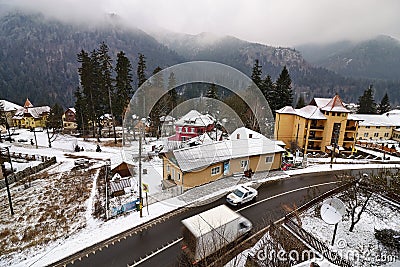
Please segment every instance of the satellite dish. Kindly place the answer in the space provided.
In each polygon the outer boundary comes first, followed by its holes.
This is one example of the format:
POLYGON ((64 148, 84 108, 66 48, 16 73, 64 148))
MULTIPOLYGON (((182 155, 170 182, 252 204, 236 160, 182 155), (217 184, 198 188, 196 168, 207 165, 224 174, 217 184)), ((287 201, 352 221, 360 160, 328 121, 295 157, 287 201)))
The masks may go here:
POLYGON ((320 210, 321 216, 322 219, 327 223, 333 225, 338 223, 342 218, 345 213, 345 207, 342 201, 336 198, 329 198, 325 200, 324 200, 320 210))

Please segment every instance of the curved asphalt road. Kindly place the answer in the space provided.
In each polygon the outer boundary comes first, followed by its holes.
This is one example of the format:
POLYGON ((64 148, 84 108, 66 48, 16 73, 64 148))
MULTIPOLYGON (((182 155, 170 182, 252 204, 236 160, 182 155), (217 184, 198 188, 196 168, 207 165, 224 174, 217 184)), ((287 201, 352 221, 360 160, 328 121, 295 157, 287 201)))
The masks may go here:
MULTIPOLYGON (((180 252, 181 242, 177 241, 174 245, 171 245, 158 253, 150 257, 147 256, 171 243, 181 237, 181 220, 211 208, 225 203, 225 196, 211 203, 200 207, 191 208, 187 211, 180 213, 164 221, 154 225, 113 245, 90 254, 68 266, 123 266, 134 265, 135 262, 139 262, 142 258, 148 258, 136 266, 149 266, 153 267, 160 266, 179 266, 178 259, 180 252)), ((336 181, 334 173, 316 173, 299 175, 293 178, 285 179, 264 184, 258 188, 259 195, 256 203, 248 206, 240 210, 241 214, 249 219, 253 224, 255 229, 265 225, 270 221, 274 221, 284 216, 285 212, 282 208, 282 204, 295 204, 299 207, 308 200, 307 196, 317 196, 337 186, 335 183, 328 183, 336 181), (324 184, 310 189, 305 187, 322 184, 324 184), (264 200, 268 198, 272 198, 265 201, 264 200)))

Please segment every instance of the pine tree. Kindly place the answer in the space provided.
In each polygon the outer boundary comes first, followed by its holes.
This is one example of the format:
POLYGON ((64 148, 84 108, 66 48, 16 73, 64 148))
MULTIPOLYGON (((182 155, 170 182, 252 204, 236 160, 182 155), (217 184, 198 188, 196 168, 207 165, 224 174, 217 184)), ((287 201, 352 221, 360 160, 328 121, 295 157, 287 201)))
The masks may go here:
MULTIPOLYGON (((114 139, 115 144, 117 144, 115 125, 115 122, 113 114, 112 102, 112 95, 114 94, 114 90, 113 83, 111 75, 113 70, 111 57, 109 55, 109 48, 103 41, 97 51, 97 56, 99 67, 99 74, 100 88, 99 86, 101 97, 99 102, 102 106, 102 112, 99 114, 103 115, 109 113, 111 116, 114 139)), ((102 126, 99 122, 99 136, 101 136, 101 130, 102 126)))
POLYGON ((262 92, 268 103, 273 114, 275 114, 275 110, 277 109, 277 104, 279 101, 276 90, 275 84, 274 84, 270 75, 267 75, 265 79, 263 80, 262 91, 262 92))
POLYGON ((51 107, 51 109, 49 115, 47 119, 46 127, 49 128, 53 129, 53 132, 62 129, 63 125, 62 116, 64 112, 62 107, 57 103, 51 107))
POLYGON ((77 128, 80 133, 85 137, 86 136, 89 129, 88 128, 88 106, 86 101, 85 100, 81 89, 78 87, 75 92, 74 94, 76 99, 75 106, 76 114, 77 128))
POLYGON ((152 84, 154 87, 163 89, 164 87, 164 85, 163 76, 159 74, 159 75, 156 74, 163 70, 162 69, 161 67, 157 66, 153 71, 153 75, 152 84))
POLYGON ((276 82, 276 87, 277 99, 279 100, 276 104, 278 105, 274 108, 279 109, 286 106, 292 106, 293 104, 293 93, 291 85, 291 79, 288 71, 285 65, 279 77, 276 82))
POLYGON ((373 93, 373 87, 374 86, 370 85, 367 90, 364 91, 363 95, 359 97, 358 104, 359 105, 357 113, 360 114, 375 114, 377 113, 377 109, 376 104, 374 100, 373 93))
POLYGON ((261 77, 262 73, 262 67, 263 66, 259 65, 259 61, 260 60, 256 59, 254 64, 252 70, 251 78, 252 80, 259 88, 262 87, 262 81, 261 77))
POLYGON ((175 76, 173 72, 171 72, 168 78, 168 86, 169 92, 168 90, 169 100, 169 109, 168 113, 170 112, 177 106, 178 102, 179 101, 177 92, 176 87, 177 84, 175 76))
POLYGON ((217 88, 215 84, 213 82, 208 88, 208 89, 205 96, 209 98, 216 99, 218 99, 217 88))
POLYGON ((143 54, 139 53, 139 57, 137 69, 138 89, 146 80, 146 76, 145 74, 146 68, 146 58, 143 54))
POLYGON ((390 105, 389 97, 388 96, 386 92, 379 105, 378 111, 379 109, 379 114, 383 114, 390 111, 391 106, 390 105))
MULTIPOLYGON (((85 128, 88 129, 87 123, 91 120, 93 132, 93 137, 95 137, 95 123, 97 119, 97 115, 96 113, 97 109, 95 104, 97 95, 96 88, 99 88, 97 83, 98 79, 95 64, 88 52, 81 50, 81 52, 77 55, 78 61, 81 65, 78 69, 80 80, 81 90, 79 87, 75 95, 77 100, 75 106, 80 106, 81 112, 85 112, 85 120, 81 120, 82 124, 81 129, 85 128)), ((91 55, 96 55, 93 51, 91 55)), ((82 119, 83 118, 84 114, 81 114, 82 119)))
POLYGON ((302 95, 301 93, 299 97, 295 108, 298 109, 302 108, 303 107, 307 105, 305 105, 305 101, 303 95, 303 93, 302 95))
POLYGON ((132 84, 133 80, 131 72, 132 72, 132 66, 129 60, 123 51, 120 51, 117 55, 117 60, 115 68, 116 75, 115 82, 115 94, 113 100, 113 108, 117 121, 122 122, 122 118, 124 114, 126 108, 129 104, 130 98, 133 94, 133 89, 132 84))

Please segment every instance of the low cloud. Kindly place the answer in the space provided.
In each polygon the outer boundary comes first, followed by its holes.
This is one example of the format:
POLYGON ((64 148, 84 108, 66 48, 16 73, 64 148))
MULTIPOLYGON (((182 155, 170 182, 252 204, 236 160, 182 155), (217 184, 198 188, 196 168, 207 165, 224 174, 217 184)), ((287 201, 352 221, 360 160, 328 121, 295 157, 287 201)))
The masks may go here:
POLYGON ((266 44, 288 46, 305 43, 318 43, 329 42, 346 39, 353 40, 363 39, 382 34, 386 34, 400 39, 400 17, 397 13, 400 9, 400 0, 360 0, 350 1, 344 0, 326 1, 304 0, 300 1, 294 0, 281 1, 277 0, 252 0, 248 1, 228 0, 215 1, 211 0, 199 1, 190 0, 186 1, 174 0, 167 1, 107 0, 57 0, 0 0, 1 4, 32 12, 41 12, 51 18, 56 18, 65 22, 94 24, 104 22, 108 14, 116 14, 126 26, 140 28, 147 31, 163 28, 173 31, 194 34, 205 32, 211 32, 221 35, 232 35, 242 39, 266 44))

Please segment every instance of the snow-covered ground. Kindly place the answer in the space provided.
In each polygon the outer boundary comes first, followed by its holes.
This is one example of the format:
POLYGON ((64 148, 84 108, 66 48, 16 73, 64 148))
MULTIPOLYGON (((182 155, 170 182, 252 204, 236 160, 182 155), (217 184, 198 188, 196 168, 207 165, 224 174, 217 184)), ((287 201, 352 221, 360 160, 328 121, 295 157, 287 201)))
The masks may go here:
MULTIPOLYGON (((15 236, 12 242, 16 242, 15 249, 8 251, 6 255, 0 254, 0 266, 44 266, 63 258, 91 245, 173 210, 196 201, 202 201, 223 194, 233 188, 234 184, 228 184, 223 188, 212 187, 212 183, 205 187, 209 190, 190 190, 195 196, 186 198, 176 197, 149 205, 149 215, 145 209, 141 219, 136 211, 110 220, 106 222, 96 219, 91 215, 93 207, 96 180, 99 179, 98 168, 110 161, 112 167, 118 165, 130 153, 119 147, 105 144, 112 143, 113 139, 103 139, 100 144, 102 152, 96 152, 97 141, 93 139, 86 140, 66 135, 58 135, 52 143, 52 148, 48 148, 48 142, 46 132, 37 132, 38 149, 29 142, 25 143, 15 142, 11 144, 10 151, 19 153, 36 154, 48 156, 56 156, 57 163, 46 170, 42 171, 28 189, 23 189, 20 185, 12 184, 11 189, 16 216, 12 217, 9 213, 7 198, 5 189, 0 190, 1 207, 0 214, 0 249, 10 247, 10 241, 8 237, 15 236), (38 238, 28 247, 22 248, 27 245, 23 236, 39 230, 34 227, 43 226, 47 222, 53 229, 44 242, 38 238), (62 190, 70 186, 81 186, 84 194, 69 206, 62 202, 59 196, 64 195, 62 190), (73 171, 74 161, 78 158, 89 158, 91 163, 89 170, 73 171), (66 227, 56 220, 64 216, 75 219, 69 228, 59 234, 55 234, 57 227, 66 227), (40 216, 47 210, 53 210, 54 214, 48 215, 40 221, 40 216), (84 151, 74 152, 75 145, 83 147, 84 151), (81 173, 89 173, 87 180, 83 180, 81 173), (11 228, 12 222, 20 220, 15 228, 11 228), (81 182, 69 184, 65 181, 77 181, 81 182), (11 233, 5 229, 12 229, 11 233), (29 220, 24 217, 31 216, 29 220)), ((274 179, 281 179, 293 175, 308 172, 317 172, 342 169, 388 167, 388 165, 356 164, 334 164, 331 169, 328 164, 322 164, 318 162, 311 162, 306 169, 291 170, 264 178, 260 178, 259 182, 274 179)), ((147 174, 142 174, 143 182, 149 185, 151 194, 161 191, 162 161, 156 157, 148 161, 143 161, 143 168, 147 170, 147 174)), ((15 140, 21 139, 34 140, 33 133, 25 130, 17 130, 18 135, 13 136, 15 140)), ((145 145, 146 150, 151 151, 151 145, 145 145)), ((136 161, 130 162, 136 166, 136 161)))
MULTIPOLYGON (((356 225, 352 233, 349 230, 351 222, 349 216, 344 216, 343 220, 338 223, 338 227, 334 245, 331 250, 336 251, 345 258, 351 260, 355 266, 377 266, 391 263, 395 261, 400 265, 399 252, 395 253, 381 244, 374 236, 374 230, 391 229, 396 231, 400 231, 400 206, 373 195, 373 196, 368 202, 366 211, 362 213, 360 221, 356 225)), ((334 225, 329 225, 322 220, 319 214, 319 206, 315 206, 310 209, 301 215, 302 223, 302 227, 307 231, 322 241, 329 247, 333 238, 334 225)))

